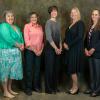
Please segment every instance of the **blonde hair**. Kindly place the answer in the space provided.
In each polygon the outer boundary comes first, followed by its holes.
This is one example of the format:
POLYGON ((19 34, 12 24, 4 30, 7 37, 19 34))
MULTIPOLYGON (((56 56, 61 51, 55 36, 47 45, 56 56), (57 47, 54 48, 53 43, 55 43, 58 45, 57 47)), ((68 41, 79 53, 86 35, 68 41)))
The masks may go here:
POLYGON ((81 16, 80 11, 78 7, 74 7, 70 10, 73 11, 71 10, 76 10, 77 14, 78 14, 77 19, 78 22, 81 18, 81 16))

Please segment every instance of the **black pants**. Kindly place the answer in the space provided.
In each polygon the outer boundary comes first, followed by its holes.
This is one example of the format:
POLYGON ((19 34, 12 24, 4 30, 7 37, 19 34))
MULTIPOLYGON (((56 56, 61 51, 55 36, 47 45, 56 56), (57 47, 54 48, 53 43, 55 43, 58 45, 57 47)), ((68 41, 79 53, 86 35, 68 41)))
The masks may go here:
POLYGON ((58 79, 59 75, 60 63, 60 57, 58 54, 57 56, 53 48, 51 47, 47 48, 45 50, 45 91, 48 92, 52 92, 57 90, 58 79))
POLYGON ((91 84, 91 88, 92 92, 99 93, 100 91, 100 59, 90 58, 89 60, 90 70, 90 74, 91 84))
POLYGON ((34 88, 40 89, 41 88, 40 79, 40 71, 41 57, 40 56, 36 56, 34 52, 31 51, 26 49, 25 52, 25 63, 26 61, 25 70, 25 89, 29 90, 33 90, 31 89, 34 88))

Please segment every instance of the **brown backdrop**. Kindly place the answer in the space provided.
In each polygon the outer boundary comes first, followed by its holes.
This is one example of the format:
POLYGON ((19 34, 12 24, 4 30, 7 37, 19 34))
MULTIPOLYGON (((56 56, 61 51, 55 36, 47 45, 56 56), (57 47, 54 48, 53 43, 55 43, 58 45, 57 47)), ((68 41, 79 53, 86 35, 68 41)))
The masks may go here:
POLYGON ((75 6, 79 7, 79 8, 81 12, 82 18, 84 21, 86 25, 87 25, 89 18, 91 10, 96 8, 100 8, 100 0, 0 0, 0 18, 1 18, 3 11, 7 9, 13 9, 15 11, 17 19, 17 23, 22 29, 23 27, 26 22, 27 17, 28 13, 32 11, 36 11, 40 16, 40 23, 44 26, 45 23, 48 17, 48 13, 47 10, 49 6, 53 5, 57 5, 59 9, 59 20, 61 21, 62 27, 62 33, 63 35, 66 28, 70 21, 69 20, 69 13, 71 8, 75 6))

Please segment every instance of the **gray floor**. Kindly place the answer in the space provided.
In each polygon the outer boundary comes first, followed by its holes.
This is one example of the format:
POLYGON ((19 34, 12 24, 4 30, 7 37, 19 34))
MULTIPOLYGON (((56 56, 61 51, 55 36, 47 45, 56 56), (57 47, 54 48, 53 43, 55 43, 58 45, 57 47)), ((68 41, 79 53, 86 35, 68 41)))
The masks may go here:
MULTIPOLYGON (((45 88, 44 87, 44 81, 42 81, 42 86, 43 84, 42 88, 43 87, 42 89, 43 93, 38 93, 34 92, 33 91, 32 96, 28 96, 23 92, 22 91, 22 90, 17 89, 19 88, 13 87, 14 89, 12 90, 15 90, 19 92, 19 96, 18 94, 14 99, 11 99, 11 100, 100 100, 100 96, 96 97, 91 97, 88 95, 82 93, 82 91, 86 90, 86 86, 84 82, 84 80, 83 82, 81 78, 79 86, 81 92, 80 93, 76 95, 72 95, 65 93, 66 89, 68 89, 69 85, 68 84, 68 80, 66 85, 66 83, 65 83, 60 86, 59 87, 59 88, 61 92, 56 94, 48 94, 44 93, 45 88)), ((10 100, 10 99, 6 98, 4 98, 2 93, 0 88, 0 100, 10 100)))
MULTIPOLYGON (((80 93, 77 95, 72 95, 64 93, 65 92, 58 93, 55 95, 56 94, 52 94, 38 93, 34 92, 33 91, 32 96, 28 96, 23 93, 24 92, 19 92, 19 96, 18 94, 14 99, 10 99, 13 100, 100 100, 100 96, 93 98, 95 97, 91 97, 88 95, 86 95, 82 93, 80 93)), ((9 100, 8 98, 4 98, 1 93, 0 98, 0 100, 9 100)))

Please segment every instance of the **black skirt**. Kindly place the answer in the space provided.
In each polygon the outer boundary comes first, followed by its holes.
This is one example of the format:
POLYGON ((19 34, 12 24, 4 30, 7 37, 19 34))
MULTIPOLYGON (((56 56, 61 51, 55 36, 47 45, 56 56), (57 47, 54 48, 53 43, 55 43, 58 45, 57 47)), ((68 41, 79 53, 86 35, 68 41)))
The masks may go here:
POLYGON ((75 47, 68 50, 65 50, 65 54, 64 57, 65 55, 64 60, 65 64, 67 68, 67 72, 70 74, 78 73, 82 71, 83 67, 84 60, 83 62, 84 58, 84 49, 83 48, 79 48, 79 46, 77 47, 75 47))

